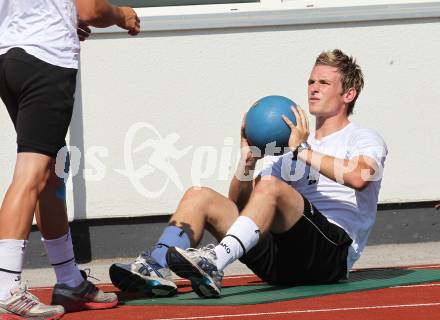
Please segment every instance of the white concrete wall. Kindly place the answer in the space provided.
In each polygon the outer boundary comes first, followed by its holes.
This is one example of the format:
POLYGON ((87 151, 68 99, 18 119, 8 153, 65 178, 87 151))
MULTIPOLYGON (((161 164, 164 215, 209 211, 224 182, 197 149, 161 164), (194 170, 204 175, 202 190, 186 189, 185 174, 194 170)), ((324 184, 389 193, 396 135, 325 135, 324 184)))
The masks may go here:
MULTIPOLYGON (((439 18, 419 19, 264 27, 151 32, 144 31, 137 37, 131 39, 120 33, 97 34, 82 45, 81 62, 76 108, 68 141, 83 152, 79 173, 69 185, 70 218, 86 218, 152 215, 169 213, 174 210, 184 190, 195 183, 191 175, 202 167, 206 177, 199 182, 227 194, 228 181, 234 171, 234 159, 228 167, 221 167, 220 157, 235 159, 237 155, 239 132, 242 114, 260 97, 271 94, 287 95, 301 105, 306 106, 306 84, 314 59, 322 50, 340 48, 356 57, 364 71, 366 84, 356 106, 353 121, 361 125, 374 128, 384 136, 390 151, 386 164, 384 181, 380 196, 380 202, 407 202, 440 199, 440 142, 440 113, 438 106, 440 60, 438 56, 440 33, 439 18), (148 139, 157 140, 159 134, 163 137, 176 132, 180 138, 174 145, 180 150, 193 146, 184 155, 169 162, 176 170, 181 186, 168 179, 172 174, 154 169, 136 183, 120 172, 127 168, 127 160, 133 158, 135 170, 150 162, 152 148, 134 153, 123 147, 127 134, 137 123, 142 123, 133 138, 133 150, 148 139), (145 196, 154 191, 160 196, 145 196), (84 180, 84 169, 90 171, 84 180), (206 151, 213 157, 209 161, 206 151)), ((6 110, 0 111, 0 124, 3 130, 0 151, 0 191, 3 195, 11 178, 15 153, 15 137, 6 110)))

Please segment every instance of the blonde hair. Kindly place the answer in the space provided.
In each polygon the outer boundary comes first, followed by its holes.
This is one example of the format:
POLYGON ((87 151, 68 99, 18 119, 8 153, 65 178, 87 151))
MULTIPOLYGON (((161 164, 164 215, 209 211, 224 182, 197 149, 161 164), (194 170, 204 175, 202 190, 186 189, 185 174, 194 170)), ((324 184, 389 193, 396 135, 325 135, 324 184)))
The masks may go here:
POLYGON ((352 114, 355 103, 364 85, 363 73, 359 65, 357 64, 355 59, 351 56, 350 57, 340 50, 339 49, 335 49, 331 51, 325 51, 320 54, 315 61, 315 65, 324 65, 333 67, 337 68, 341 76, 341 81, 343 92, 341 93, 345 93, 351 88, 355 88, 356 92, 355 98, 348 104, 347 115, 352 114))

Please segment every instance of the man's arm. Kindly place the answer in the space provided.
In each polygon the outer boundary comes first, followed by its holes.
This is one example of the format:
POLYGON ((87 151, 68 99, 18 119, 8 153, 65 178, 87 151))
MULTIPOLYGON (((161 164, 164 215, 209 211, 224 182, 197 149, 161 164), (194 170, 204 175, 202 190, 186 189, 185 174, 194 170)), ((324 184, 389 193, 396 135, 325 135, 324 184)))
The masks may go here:
POLYGON ((107 0, 76 0, 77 12, 80 20, 89 25, 100 28, 103 28, 115 25, 127 30, 130 35, 135 35, 139 33, 140 29, 140 21, 135 11, 130 7, 122 7, 114 6, 107 2, 107 0))
MULTIPOLYGON (((356 190, 362 190, 371 182, 371 178, 380 172, 378 165, 374 159, 366 156, 357 156, 350 159, 341 159, 312 150, 304 149, 298 153, 298 159, 302 160, 308 165, 330 179, 356 190)), ((284 121, 291 129, 291 135, 289 139, 289 147, 294 153, 301 143, 307 141, 309 133, 309 125, 307 117, 304 111, 298 107, 291 108, 297 120, 297 127, 288 118, 283 116, 284 121)))
POLYGON ((246 161, 240 160, 240 164, 239 164, 235 174, 232 179, 230 184, 229 193, 229 199, 235 203, 240 211, 244 208, 248 201, 252 192, 253 188, 253 180, 252 178, 255 167, 255 162, 254 164, 250 163, 246 164, 246 161))
POLYGON ((326 155, 316 151, 305 149, 298 153, 298 159, 302 160, 308 165, 317 170, 322 174, 332 180, 356 190, 361 190, 367 187, 374 175, 380 171, 376 163, 372 158, 364 156, 359 156, 348 160, 346 159, 340 159, 332 156, 326 155))
POLYGON ((258 151, 256 150, 252 150, 245 135, 245 115, 244 115, 241 127, 241 134, 240 147, 241 157, 238 166, 230 184, 229 193, 229 199, 235 203, 240 211, 244 208, 249 199, 253 189, 253 175, 257 160, 260 158, 260 155, 256 155, 251 151, 258 151))

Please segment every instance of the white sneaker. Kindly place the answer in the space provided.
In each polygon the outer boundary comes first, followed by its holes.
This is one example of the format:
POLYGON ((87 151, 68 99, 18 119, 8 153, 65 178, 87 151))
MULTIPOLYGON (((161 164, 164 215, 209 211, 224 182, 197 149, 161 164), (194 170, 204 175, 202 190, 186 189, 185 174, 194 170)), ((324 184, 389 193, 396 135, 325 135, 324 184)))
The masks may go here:
POLYGON ((20 282, 19 284, 11 289, 11 297, 5 300, 0 300, 0 319, 5 320, 34 319, 32 320, 55 320, 60 318, 64 315, 65 311, 63 307, 58 305, 46 305, 40 302, 38 298, 32 294, 28 292, 26 284, 24 282, 20 282))
POLYGON ((223 272, 218 270, 215 261, 217 258, 214 250, 215 246, 211 244, 200 249, 190 248, 186 250, 172 246, 168 251, 166 256, 167 262, 171 270, 179 276, 191 280, 193 290, 201 297, 219 297, 221 293, 221 281, 223 277, 223 272))
POLYGON ((149 251, 141 253, 132 264, 113 264, 110 268, 109 272, 112 283, 118 288, 123 291, 132 292, 142 292, 148 295, 161 296, 171 296, 177 294, 177 285, 172 280, 172 274, 169 268, 165 268, 158 264, 151 256, 149 251))

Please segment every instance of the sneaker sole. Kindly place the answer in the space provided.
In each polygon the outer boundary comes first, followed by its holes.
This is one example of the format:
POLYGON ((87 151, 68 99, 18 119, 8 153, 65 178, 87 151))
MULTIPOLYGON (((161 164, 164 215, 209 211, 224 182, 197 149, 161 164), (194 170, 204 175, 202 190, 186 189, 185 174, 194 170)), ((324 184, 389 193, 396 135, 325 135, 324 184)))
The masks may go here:
POLYGON ((171 247, 167 252, 166 257, 167 263, 170 269, 180 277, 185 278, 190 280, 192 285, 193 290, 197 293, 198 296, 208 298, 216 298, 220 296, 220 291, 215 284, 210 276, 196 265, 195 265, 190 261, 185 258, 175 247, 171 247))
POLYGON ((63 317, 64 313, 60 314, 59 314, 49 317, 37 317, 39 316, 31 317, 24 317, 16 315, 10 314, 4 314, 0 315, 0 320, 26 320, 30 319, 35 320, 57 320, 63 317))
POLYGON ((167 297, 172 296, 177 294, 177 286, 173 286, 161 283, 157 280, 153 279, 146 279, 125 269, 118 267, 115 263, 110 267, 109 272, 110 278, 114 286, 115 286, 122 291, 127 292, 140 292, 144 293, 148 295, 153 295, 159 297, 167 297))
POLYGON ((90 302, 84 303, 84 309, 82 310, 92 310, 109 309, 113 308, 117 306, 119 302, 120 301, 116 300, 112 302, 105 302, 107 303, 99 302, 90 302))
POLYGON ((56 298, 52 297, 52 303, 50 304, 62 305, 67 313, 80 311, 87 310, 91 310, 110 309, 116 307, 119 303, 118 299, 108 302, 86 302, 81 300, 76 297, 72 296, 57 295, 56 298))

